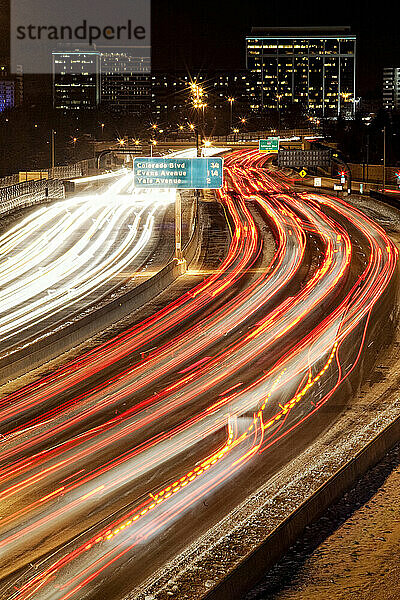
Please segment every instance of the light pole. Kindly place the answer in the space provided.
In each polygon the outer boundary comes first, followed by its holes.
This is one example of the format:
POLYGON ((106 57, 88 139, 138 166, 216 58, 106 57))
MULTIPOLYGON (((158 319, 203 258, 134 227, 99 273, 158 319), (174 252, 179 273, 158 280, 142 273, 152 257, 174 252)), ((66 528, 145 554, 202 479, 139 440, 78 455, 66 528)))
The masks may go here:
POLYGON ((191 124, 190 122, 189 127, 195 134, 196 144, 196 156, 199 157, 201 156, 201 151, 199 145, 199 138, 198 127, 196 127, 192 122, 191 124))
POLYGON ((228 101, 230 104, 230 123, 229 134, 232 130, 233 124, 233 104, 235 100, 235 98, 233 97, 228 97, 228 101))

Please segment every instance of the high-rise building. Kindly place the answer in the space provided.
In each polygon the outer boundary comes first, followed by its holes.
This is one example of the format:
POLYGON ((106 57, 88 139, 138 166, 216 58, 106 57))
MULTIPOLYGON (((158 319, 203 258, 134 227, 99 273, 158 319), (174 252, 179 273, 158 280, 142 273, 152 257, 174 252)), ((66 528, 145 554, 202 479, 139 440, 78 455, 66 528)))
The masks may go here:
POLYGON ((22 66, 17 67, 18 71, 15 75, 11 75, 9 71, 9 61, 6 59, 0 59, 0 113, 7 109, 13 108, 22 104, 23 100, 23 85, 22 66))
POLYGON ((62 110, 93 109, 100 105, 113 112, 128 113, 139 113, 150 106, 151 100, 150 59, 133 57, 122 51, 114 52, 106 51, 98 48, 94 51, 75 50, 53 53, 53 101, 54 107, 62 110))
POLYGON ((204 73, 200 74, 193 78, 185 71, 174 71, 170 72, 160 71, 153 71, 151 77, 152 112, 154 117, 164 119, 162 120, 179 119, 186 115, 191 106, 190 101, 190 85, 193 80, 200 85, 206 86, 207 77, 204 73))
POLYGON ((212 78, 213 82, 212 88, 214 97, 213 102, 215 108, 222 109, 227 106, 227 98, 233 98, 237 110, 247 113, 248 111, 253 110, 256 103, 257 96, 256 89, 256 80, 253 74, 245 69, 233 71, 218 70, 214 73, 212 78))
POLYGON ((340 115, 346 118, 354 118, 356 98, 356 36, 352 35, 349 27, 262 28, 255 27, 246 39, 246 48, 247 68, 256 78, 257 98, 255 108, 279 109, 294 105, 298 105, 304 113, 323 118, 336 118, 340 115))
POLYGON ((151 90, 150 59, 133 57, 127 53, 121 52, 102 52, 101 57, 101 102, 104 107, 109 109, 114 112, 134 114, 139 114, 146 110, 150 110, 151 98, 151 90))
POLYGON ((15 104, 15 82, 11 80, 5 79, 4 80, 0 78, 0 113, 8 109, 14 108, 15 104))
POLYGON ((400 68, 391 67, 389 68, 385 68, 383 74, 383 108, 386 110, 400 110, 400 68))
POLYGON ((100 80, 100 52, 96 51, 84 51, 76 50, 74 51, 53 52, 53 104, 55 108, 65 110, 87 110, 96 108, 99 104, 101 95, 100 80))

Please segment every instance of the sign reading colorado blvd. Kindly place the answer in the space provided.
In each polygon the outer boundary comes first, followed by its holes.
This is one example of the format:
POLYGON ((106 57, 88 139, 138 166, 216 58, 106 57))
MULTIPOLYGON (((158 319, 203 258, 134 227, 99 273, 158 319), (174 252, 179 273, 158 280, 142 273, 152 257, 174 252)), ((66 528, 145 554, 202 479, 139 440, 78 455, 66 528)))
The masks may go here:
POLYGON ((174 158, 162 157, 160 158, 134 158, 134 185, 138 188, 165 188, 188 189, 220 189, 223 184, 223 158, 174 158))
POLYGON ((259 142, 259 152, 264 153, 278 153, 279 151, 279 142, 280 138, 278 137, 270 137, 266 139, 260 139, 259 142))

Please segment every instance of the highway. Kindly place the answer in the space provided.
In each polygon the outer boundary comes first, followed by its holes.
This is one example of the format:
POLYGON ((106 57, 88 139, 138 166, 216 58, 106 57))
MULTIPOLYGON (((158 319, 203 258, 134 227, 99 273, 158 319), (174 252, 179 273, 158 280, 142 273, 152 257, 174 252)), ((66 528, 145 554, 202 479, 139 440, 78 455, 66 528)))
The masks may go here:
MULTIPOLYGON (((0 234, 0 251, 3 258, 0 267, 0 357, 6 355, 11 348, 34 342, 40 336, 77 317, 94 304, 111 296, 125 283, 133 281, 137 271, 142 268, 154 253, 158 253, 160 266, 166 263, 173 253, 173 239, 163 253, 156 249, 166 209, 175 202, 175 190, 138 190, 133 188, 133 174, 123 168, 115 172, 76 180, 82 192, 70 198, 35 209, 31 214, 0 234)), ((191 149, 170 154, 185 157, 195 156, 195 150, 191 149)), ((210 156, 219 149, 206 149, 210 156)))
POLYGON ((362 213, 337 197, 294 191, 290 179, 267 168, 268 157, 252 150, 233 153, 225 160, 225 186, 218 195, 231 227, 230 248, 220 267, 177 299, 116 337, 42 379, 0 400, 1 463, 0 482, 0 598, 54 600, 122 597, 230 511, 301 450, 342 411, 344 403, 341 385, 356 373, 368 340, 380 323, 374 307, 388 295, 398 262, 397 250, 384 231, 362 213), (266 245, 267 232, 272 231, 275 241, 272 258, 266 245))
POLYGON ((154 224, 174 200, 174 194, 167 191, 153 194, 134 192, 131 173, 123 172, 97 193, 88 193, 41 207, 0 236, 0 250, 4 258, 0 266, 0 352, 17 343, 17 344, 68 317, 116 287, 119 275, 125 271, 138 268, 146 257, 145 251, 154 235, 154 224))

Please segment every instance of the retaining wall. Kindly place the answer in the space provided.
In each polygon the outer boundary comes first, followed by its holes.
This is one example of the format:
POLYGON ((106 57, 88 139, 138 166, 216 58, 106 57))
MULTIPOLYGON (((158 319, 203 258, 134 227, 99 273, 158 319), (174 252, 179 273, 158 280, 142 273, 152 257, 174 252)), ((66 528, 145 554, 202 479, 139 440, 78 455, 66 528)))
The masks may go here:
POLYGON ((304 531, 305 527, 313 522, 319 517, 363 476, 366 471, 378 463, 385 455, 400 440, 400 418, 396 418, 392 423, 379 433, 361 450, 329 479, 308 499, 293 512, 249 555, 224 579, 208 593, 203 596, 201 600, 238 600, 264 576, 267 570, 273 566, 285 553, 304 531))

